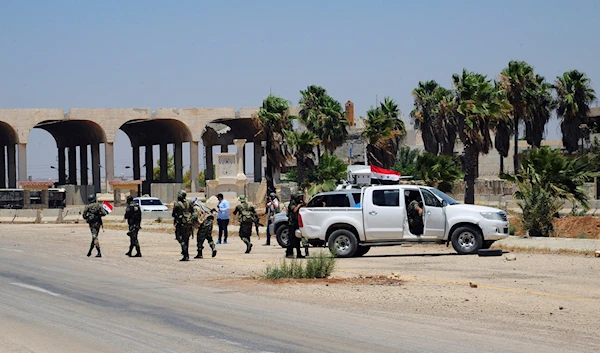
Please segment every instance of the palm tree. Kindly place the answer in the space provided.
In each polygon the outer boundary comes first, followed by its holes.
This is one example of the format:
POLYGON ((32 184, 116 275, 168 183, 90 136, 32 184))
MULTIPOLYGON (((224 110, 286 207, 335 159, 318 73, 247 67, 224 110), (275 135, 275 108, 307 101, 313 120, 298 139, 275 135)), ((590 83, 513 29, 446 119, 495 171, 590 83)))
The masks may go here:
POLYGON ((341 180, 347 178, 347 165, 337 156, 325 153, 320 157, 318 165, 312 173, 310 173, 308 177, 310 185, 308 192, 311 195, 324 191, 330 191, 334 190, 341 180))
POLYGON ((292 122, 296 117, 289 115, 289 104, 285 99, 270 94, 263 102, 261 107, 255 117, 255 123, 260 131, 258 133, 263 133, 266 137, 266 150, 267 162, 265 176, 267 183, 267 188, 269 193, 275 191, 273 175, 290 157, 289 151, 285 147, 283 137, 283 130, 291 130, 292 126, 292 122))
POLYGON ((417 160, 417 164, 420 178, 429 186, 435 187, 444 192, 451 192, 455 181, 462 178, 464 176, 460 162, 457 157, 451 156, 437 156, 430 153, 426 152, 418 156, 417 160))
POLYGON ((419 179, 417 167, 417 159, 421 152, 417 149, 413 149, 407 146, 404 146, 399 149, 396 162, 392 169, 399 172, 405 176, 413 176, 414 179, 419 179))
POLYGON ((440 154, 450 156, 454 155, 454 151, 456 140, 458 134, 457 123, 457 115, 456 110, 457 108, 456 93, 452 90, 440 87, 435 91, 435 99, 437 107, 436 112, 437 117, 438 141, 440 148, 440 154))
POLYGON ((539 148, 543 139, 544 132, 553 110, 556 108, 556 101, 554 100, 550 91, 552 85, 546 82, 544 77, 536 74, 533 86, 530 90, 531 97, 526 120, 525 121, 525 136, 528 144, 534 148, 539 148))
POLYGON ((503 70, 500 75, 500 81, 502 87, 506 93, 508 101, 512 106, 511 114, 512 118, 514 138, 514 170, 517 171, 519 166, 519 154, 518 150, 519 130, 519 124, 526 119, 527 111, 531 96, 528 91, 535 79, 532 67, 527 63, 523 61, 517 61, 513 60, 509 62, 508 67, 503 70))
POLYGON ((425 151, 437 155, 439 151, 439 138, 438 121, 436 95, 439 86, 436 81, 431 80, 424 82, 419 82, 417 87, 412 92, 415 107, 410 114, 415 122, 415 128, 421 131, 425 151))
MULTIPOLYGON (((323 87, 312 85, 305 90, 300 92, 302 97, 299 102, 301 109, 299 113, 299 117, 303 124, 320 139, 325 149, 331 153, 338 147, 343 144, 348 134, 346 128, 348 123, 344 115, 344 111, 341 104, 330 96, 323 87)), ((320 154, 320 145, 317 145, 319 156, 320 154)))
POLYGON ((585 74, 575 70, 571 70, 558 77, 554 87, 557 94, 557 116, 562 119, 561 124, 562 140, 564 146, 570 154, 577 150, 579 140, 582 136, 581 125, 587 123, 588 119, 589 105, 596 99, 595 92, 591 87, 590 81, 585 74))
MULTIPOLYGON (((504 158, 508 157, 508 154, 510 146, 510 139, 514 132, 512 123, 511 119, 507 116, 500 117, 495 125, 494 130, 495 134, 494 139, 494 144, 496 149, 500 155, 500 173, 504 173, 504 158)), ((495 82, 496 89, 502 89, 499 82, 495 82)))
POLYGON ((490 131, 500 117, 508 114, 510 106, 502 90, 498 90, 486 76, 464 70, 461 75, 453 74, 453 81, 456 88, 457 100, 457 115, 459 136, 464 146, 465 194, 465 203, 474 204, 474 190, 475 176, 478 164, 479 154, 487 154, 492 146, 490 131))
POLYGON ((315 163, 315 158, 314 147, 319 144, 319 140, 317 139, 315 134, 309 131, 297 132, 295 131, 283 130, 287 145, 292 149, 292 152, 296 160, 297 166, 298 184, 304 187, 305 185, 307 174, 311 173, 314 169, 315 163))
POLYGON ((401 142, 406 134, 406 130, 404 122, 400 116, 400 112, 398 107, 394 100, 386 97, 379 107, 371 109, 367 111, 367 117, 365 120, 365 129, 361 135, 367 140, 367 156, 369 164, 388 169, 394 165, 401 142))

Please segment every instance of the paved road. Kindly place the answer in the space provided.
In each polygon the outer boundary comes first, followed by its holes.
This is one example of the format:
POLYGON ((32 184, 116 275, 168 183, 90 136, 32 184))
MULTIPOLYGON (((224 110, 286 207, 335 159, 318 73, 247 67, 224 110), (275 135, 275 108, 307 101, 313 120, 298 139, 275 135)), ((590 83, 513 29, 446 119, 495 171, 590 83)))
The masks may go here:
POLYGON ((54 259, 46 254, 28 254, 22 250, 1 248, 0 253, 0 345, 2 352, 258 352, 543 352, 547 353, 574 351, 564 342, 543 342, 516 332, 496 332, 492 335, 465 322, 441 322, 432 317, 408 315, 390 319, 314 307, 289 301, 271 299, 267 302, 261 298, 240 292, 192 284, 168 284, 157 280, 136 278, 121 269, 94 265, 94 260, 68 259, 54 259))

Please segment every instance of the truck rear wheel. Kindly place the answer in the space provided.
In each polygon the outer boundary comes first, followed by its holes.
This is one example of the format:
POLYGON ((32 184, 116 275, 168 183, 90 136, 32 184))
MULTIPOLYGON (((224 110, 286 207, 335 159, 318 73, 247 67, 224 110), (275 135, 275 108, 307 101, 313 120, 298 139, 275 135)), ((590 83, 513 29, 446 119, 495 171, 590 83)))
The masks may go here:
POLYGON ((481 234, 480 230, 472 226, 463 226, 458 228, 453 232, 452 237, 452 243, 453 247, 460 255, 471 254, 476 254, 483 245, 483 238, 481 234))
POLYGON ((328 240, 328 245, 331 251, 336 257, 345 258, 354 256, 356 252, 358 247, 358 243, 355 235, 351 231, 344 229, 338 229, 331 234, 328 240))

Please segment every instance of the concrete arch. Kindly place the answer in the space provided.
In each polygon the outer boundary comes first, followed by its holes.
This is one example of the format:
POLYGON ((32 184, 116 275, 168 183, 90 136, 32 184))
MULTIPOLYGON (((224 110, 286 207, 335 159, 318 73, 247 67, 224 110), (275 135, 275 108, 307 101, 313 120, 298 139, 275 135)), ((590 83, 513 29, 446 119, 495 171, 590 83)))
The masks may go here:
POLYGON ((142 146, 150 144, 154 144, 192 142, 192 134, 189 128, 184 122, 174 119, 151 119, 149 120, 136 120, 128 121, 119 128, 126 133, 130 139, 132 146, 142 146))
POLYGON ((62 120, 58 121, 44 121, 37 124, 33 127, 42 129, 50 133, 55 139, 58 147, 79 146, 90 144, 95 144, 104 143, 107 141, 105 132, 99 124, 90 120, 62 120))
POLYGON ((5 122, 1 121, 0 122, 0 146, 6 146, 10 144, 15 144, 19 143, 17 134, 16 129, 15 129, 9 124, 5 122))
POLYGON ((18 143, 18 138, 16 130, 12 126, 5 122, 0 121, 0 188, 7 188, 5 187, 16 188, 16 178, 15 147, 18 143))

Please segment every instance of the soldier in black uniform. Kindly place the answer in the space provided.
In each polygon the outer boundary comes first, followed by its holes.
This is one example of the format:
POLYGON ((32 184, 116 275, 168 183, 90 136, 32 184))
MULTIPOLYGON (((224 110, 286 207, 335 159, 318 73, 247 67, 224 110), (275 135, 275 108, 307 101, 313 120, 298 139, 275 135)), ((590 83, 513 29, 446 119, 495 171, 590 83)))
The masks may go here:
POLYGON ((304 201, 304 194, 300 192, 295 194, 293 199, 289 202, 287 216, 288 214, 288 245, 286 251, 286 258, 292 258, 293 256, 294 249, 296 249, 297 258, 306 258, 301 253, 300 243, 300 239, 295 236, 295 231, 299 229, 298 218, 299 209, 307 204, 304 201))
POLYGON ((138 239, 138 233, 141 228, 141 222, 142 214, 139 205, 134 203, 132 195, 128 195, 126 199, 127 201, 127 206, 124 217, 128 222, 129 230, 127 234, 130 238, 130 243, 129 250, 125 255, 132 257, 142 257, 142 256, 138 239), (132 251, 135 246, 137 254, 132 256, 132 251))

